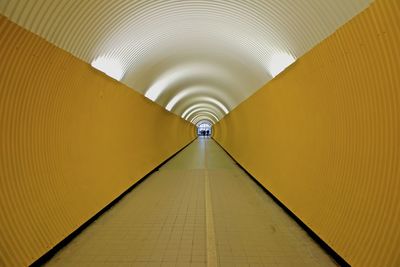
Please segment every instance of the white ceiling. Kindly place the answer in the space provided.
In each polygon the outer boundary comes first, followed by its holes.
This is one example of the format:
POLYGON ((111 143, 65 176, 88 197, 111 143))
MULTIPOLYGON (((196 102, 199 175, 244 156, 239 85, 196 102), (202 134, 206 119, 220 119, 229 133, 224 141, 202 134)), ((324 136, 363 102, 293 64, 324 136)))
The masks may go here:
POLYGON ((185 114, 188 120, 195 123, 199 120, 206 119, 213 121, 222 117, 272 78, 284 68, 331 34, 339 27, 368 6, 373 0, 244 0, 240 1, 218 0, 168 0, 146 1, 122 0, 0 0, 0 11, 11 20, 43 37, 47 40, 89 63, 95 62, 96 68, 101 68, 125 84, 150 98, 178 115, 185 114))

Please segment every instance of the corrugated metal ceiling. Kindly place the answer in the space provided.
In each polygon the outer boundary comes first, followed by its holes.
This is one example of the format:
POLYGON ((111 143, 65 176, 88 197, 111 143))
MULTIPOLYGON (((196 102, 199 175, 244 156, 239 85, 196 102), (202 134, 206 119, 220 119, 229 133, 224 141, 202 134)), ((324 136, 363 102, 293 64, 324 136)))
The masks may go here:
POLYGON ((238 1, 217 0, 213 1, 193 0, 136 1, 128 0, 0 0, 1 12, 13 21, 43 37, 47 40, 100 69, 155 101, 161 105, 195 123, 197 118, 202 119, 208 118, 212 121, 218 120, 280 72, 284 68, 332 33, 339 27, 367 7, 372 0, 284 0, 238 1))

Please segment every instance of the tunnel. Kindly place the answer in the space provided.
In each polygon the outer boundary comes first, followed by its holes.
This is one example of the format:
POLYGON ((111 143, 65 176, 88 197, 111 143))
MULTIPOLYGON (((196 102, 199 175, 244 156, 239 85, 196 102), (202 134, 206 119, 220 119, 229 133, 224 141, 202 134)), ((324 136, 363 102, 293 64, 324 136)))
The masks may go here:
POLYGON ((0 266, 322 266, 399 267, 400 261, 400 2, 396 0, 256 0, 252 1, 202 0, 0 0, 0 266))

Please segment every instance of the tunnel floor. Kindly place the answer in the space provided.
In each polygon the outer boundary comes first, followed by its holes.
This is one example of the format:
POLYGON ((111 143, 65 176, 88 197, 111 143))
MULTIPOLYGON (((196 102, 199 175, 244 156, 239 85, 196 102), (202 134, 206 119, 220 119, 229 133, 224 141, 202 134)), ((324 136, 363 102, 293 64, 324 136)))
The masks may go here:
POLYGON ((335 262, 258 186, 248 176, 211 138, 199 138, 160 168, 87 228, 52 258, 46 265, 51 266, 297 266, 336 266, 335 262))

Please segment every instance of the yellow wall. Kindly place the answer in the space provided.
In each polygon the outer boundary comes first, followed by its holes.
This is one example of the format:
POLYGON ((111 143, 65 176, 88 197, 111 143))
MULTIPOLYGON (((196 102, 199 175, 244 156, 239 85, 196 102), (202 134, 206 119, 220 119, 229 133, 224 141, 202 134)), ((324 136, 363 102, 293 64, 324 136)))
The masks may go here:
POLYGON ((400 266, 400 45, 400 0, 378 0, 369 8, 356 17, 300 59, 292 66, 240 105, 216 126, 214 138, 241 164, 305 223, 311 228, 339 254, 353 266, 400 266))
POLYGON ((30 264, 77 228, 155 167, 194 138, 195 130, 192 125, 148 100, 131 89, 97 71, 78 59, 9 21, 5 17, 0 17, 0 204, 0 266, 24 266, 30 264))

